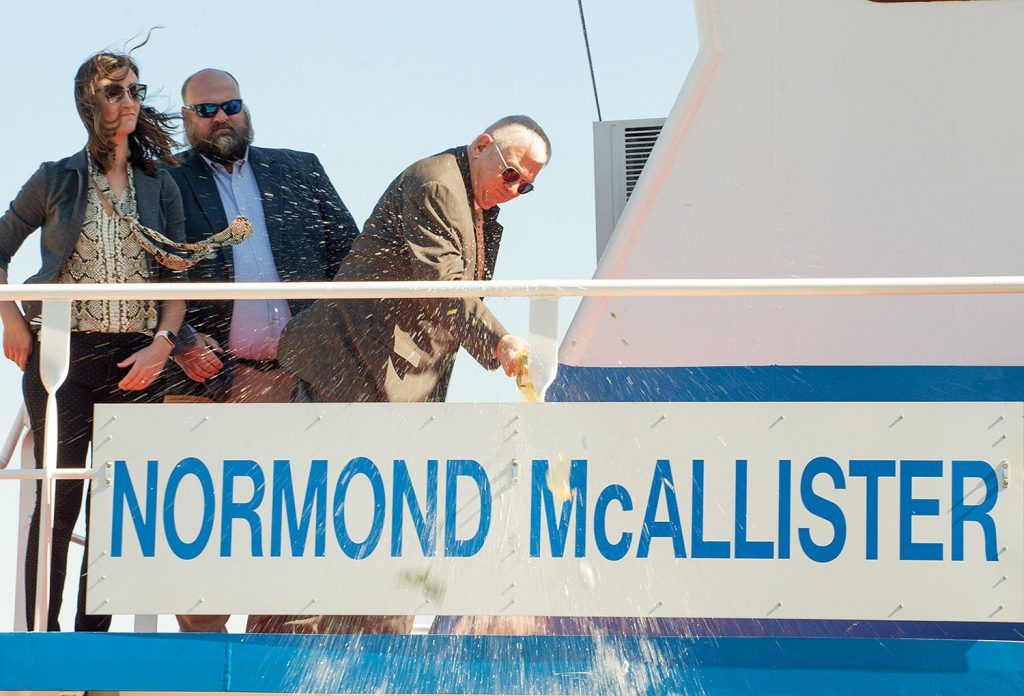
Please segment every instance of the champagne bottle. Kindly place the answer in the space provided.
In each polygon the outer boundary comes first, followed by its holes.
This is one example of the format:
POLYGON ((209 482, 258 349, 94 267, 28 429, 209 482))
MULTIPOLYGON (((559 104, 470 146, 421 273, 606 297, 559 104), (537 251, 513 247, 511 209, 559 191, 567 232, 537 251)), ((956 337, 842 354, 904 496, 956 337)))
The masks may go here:
POLYGON ((540 395, 534 385, 530 376, 529 369, 529 356, 528 351, 524 351, 515 357, 516 373, 516 383, 522 397, 525 402, 533 403, 541 401, 540 395))

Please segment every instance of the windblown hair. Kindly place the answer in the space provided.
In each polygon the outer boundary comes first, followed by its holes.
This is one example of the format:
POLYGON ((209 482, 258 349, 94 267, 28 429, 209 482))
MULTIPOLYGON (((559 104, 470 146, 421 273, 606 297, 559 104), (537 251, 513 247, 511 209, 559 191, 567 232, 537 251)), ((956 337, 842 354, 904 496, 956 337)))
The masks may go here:
MULTIPOLYGON (((76 108, 88 134, 88 150, 97 166, 105 170, 111 165, 115 147, 113 140, 117 124, 103 122, 98 100, 104 98, 97 82, 104 78, 115 80, 122 79, 130 70, 139 75, 138 66, 128 53, 101 52, 86 60, 77 71, 74 82, 74 92, 76 108)), ((173 153, 178 146, 172 135, 174 129, 172 116, 162 113, 150 106, 141 105, 136 128, 128 137, 130 164, 149 173, 154 173, 158 159, 171 166, 178 165, 173 153)))

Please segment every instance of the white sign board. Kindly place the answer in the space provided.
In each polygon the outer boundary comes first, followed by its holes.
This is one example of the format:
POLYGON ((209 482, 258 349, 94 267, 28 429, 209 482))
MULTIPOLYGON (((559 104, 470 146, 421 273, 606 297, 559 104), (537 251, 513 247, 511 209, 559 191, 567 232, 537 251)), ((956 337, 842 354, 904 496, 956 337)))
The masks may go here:
POLYGON ((352 404, 97 406, 93 461, 101 471, 92 484, 88 610, 116 613, 471 614, 1024 621, 1022 534, 1024 530, 1024 405, 1017 403, 576 403, 572 404, 352 404))

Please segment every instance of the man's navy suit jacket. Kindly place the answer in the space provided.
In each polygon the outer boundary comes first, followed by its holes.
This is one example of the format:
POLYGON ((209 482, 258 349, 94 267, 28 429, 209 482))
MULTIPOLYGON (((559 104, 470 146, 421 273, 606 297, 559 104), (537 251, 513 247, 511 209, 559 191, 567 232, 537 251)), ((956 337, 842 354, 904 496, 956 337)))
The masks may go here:
MULTIPOLYGON (((359 229, 315 155, 291 150, 261 148, 249 146, 248 159, 260 191, 268 235, 279 279, 283 281, 327 281, 333 279, 341 261, 348 252, 359 229)), ((213 174, 207 162, 192 149, 182 154, 180 167, 167 168, 180 189, 184 210, 186 240, 194 243, 226 228, 228 223, 213 174)), ((197 300, 189 301, 186 322, 196 330, 210 335, 226 348, 232 313, 232 300, 197 300)), ((230 246, 217 251, 214 257, 200 262, 188 271, 192 282, 234 282, 233 250, 230 246)), ((230 368, 206 387, 220 401, 229 386, 230 368)), ((288 300, 293 317, 312 302, 304 300, 288 300)), ((171 393, 183 391, 172 388, 171 393)))

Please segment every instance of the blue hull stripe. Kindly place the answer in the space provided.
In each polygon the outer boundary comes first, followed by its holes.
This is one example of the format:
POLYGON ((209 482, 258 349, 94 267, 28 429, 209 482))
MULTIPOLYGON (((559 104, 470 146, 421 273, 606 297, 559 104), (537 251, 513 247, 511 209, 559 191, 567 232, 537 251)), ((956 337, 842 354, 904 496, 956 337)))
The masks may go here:
MULTIPOLYGON (((927 639, 1024 641, 1024 623, 998 622, 910 621, 878 620, 840 620, 721 618, 549 617, 545 619, 546 634, 560 636, 588 636, 597 634, 621 637, 734 637, 757 638, 793 637, 811 638, 927 639)), ((460 616, 441 616, 434 625, 434 633, 454 634, 460 616)))
POLYGON ((881 691, 905 695, 1020 693, 1024 690, 1024 643, 929 640, 883 640, 784 638, 642 638, 383 636, 282 636, 167 634, 0 634, 0 690, 87 690, 454 694, 648 694, 697 693, 745 695, 822 693, 857 696, 881 691))
POLYGON ((560 365, 558 377, 549 391, 549 400, 574 402, 589 401, 703 402, 746 401, 770 402, 783 401, 1024 401, 1024 366, 773 366, 645 368, 641 367, 584 367, 560 365))

